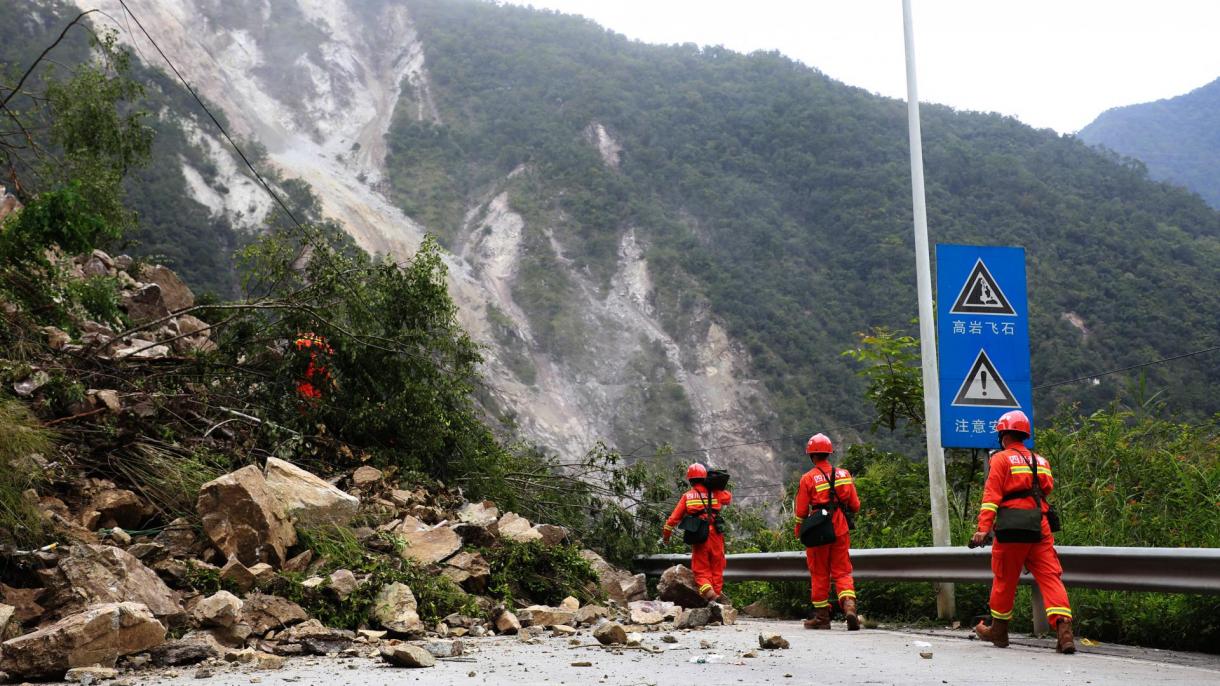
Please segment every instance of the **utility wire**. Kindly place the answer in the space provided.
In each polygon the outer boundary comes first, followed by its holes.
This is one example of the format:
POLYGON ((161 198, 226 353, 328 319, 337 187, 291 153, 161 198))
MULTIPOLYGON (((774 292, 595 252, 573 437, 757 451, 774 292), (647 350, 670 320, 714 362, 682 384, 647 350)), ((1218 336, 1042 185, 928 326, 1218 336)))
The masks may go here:
POLYGON ((1091 374, 1071 379, 1036 386, 1031 390, 1040 390, 1089 380, 1113 374, 1186 358, 1220 350, 1220 344, 1210 347, 1177 355, 1169 356, 1146 362, 1101 372, 1091 374))
POLYGON ((270 186, 250 161, 242 150, 196 92, 153 38, 133 11, 129 8, 124 0, 119 0, 120 4, 140 29, 143 34, 157 51, 179 80, 188 91, 233 148, 264 189, 276 202, 282 210, 292 221, 296 226, 304 232, 305 228, 280 197, 270 186))

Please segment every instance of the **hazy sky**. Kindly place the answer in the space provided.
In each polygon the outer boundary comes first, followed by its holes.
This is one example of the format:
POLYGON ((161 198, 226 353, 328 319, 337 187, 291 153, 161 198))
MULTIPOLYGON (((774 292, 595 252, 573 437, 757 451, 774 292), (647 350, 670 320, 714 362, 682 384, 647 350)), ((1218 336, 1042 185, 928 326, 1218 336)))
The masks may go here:
MULTIPOLYGON (((913 0, 920 101, 944 103, 958 108, 1008 113, 1031 125, 1070 132, 1080 129, 1107 108, 1179 95, 1220 77, 1220 0, 913 0)), ((735 50, 775 49, 844 82, 889 96, 905 98, 901 0, 511 0, 509 2, 583 15, 628 37, 655 43, 721 44, 735 50)))

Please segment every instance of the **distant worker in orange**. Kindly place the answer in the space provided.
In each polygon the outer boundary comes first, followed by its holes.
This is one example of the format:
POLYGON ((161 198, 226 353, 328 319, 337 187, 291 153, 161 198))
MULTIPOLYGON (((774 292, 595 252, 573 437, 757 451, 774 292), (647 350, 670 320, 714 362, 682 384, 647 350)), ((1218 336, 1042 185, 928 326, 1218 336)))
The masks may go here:
POLYGON ((830 463, 829 458, 834 449, 831 440, 819 432, 808 440, 806 450, 814 466, 802 476, 797 490, 794 511, 796 520, 794 532, 806 547, 806 558, 811 580, 811 599, 814 609, 813 616, 804 622, 805 629, 825 630, 831 627, 830 584, 833 579, 841 609, 845 616, 849 631, 859 630, 855 590, 850 557, 850 524, 846 514, 859 512, 861 506, 851 473, 830 463))
POLYGON ((686 477, 691 487, 682 495, 663 528, 661 544, 666 544, 675 530, 682 532, 684 541, 692 546, 691 568, 694 574, 699 593, 709 602, 723 602, 723 575, 726 564, 723 526, 720 521, 720 511, 731 503, 732 495, 729 491, 707 483, 709 473, 706 465, 695 463, 688 466, 686 477))
POLYGON ((1061 579, 1062 569, 1055 549, 1053 532, 1059 530, 1058 517, 1046 499, 1055 486, 1049 462, 1025 447, 1024 443, 1031 435, 1030 421, 1022 411, 1011 411, 1000 417, 995 427, 1002 449, 992 456, 976 531, 971 540, 971 547, 984 545, 991 536, 995 537, 992 553, 993 582, 989 601, 992 620, 990 626, 981 622, 974 628, 977 635, 999 647, 1009 646, 1008 626, 1012 616, 1015 595, 1022 567, 1028 569, 1037 583, 1045 602, 1048 621, 1057 634, 1057 651, 1068 655, 1075 652, 1071 610, 1067 593, 1061 579))

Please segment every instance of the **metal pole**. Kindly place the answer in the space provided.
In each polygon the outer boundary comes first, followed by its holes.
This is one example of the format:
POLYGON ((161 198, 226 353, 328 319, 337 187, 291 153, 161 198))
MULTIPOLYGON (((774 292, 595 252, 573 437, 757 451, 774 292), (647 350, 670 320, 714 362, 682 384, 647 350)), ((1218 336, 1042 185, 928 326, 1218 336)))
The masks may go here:
MULTIPOLYGON (((913 209, 924 399, 933 542, 935 546, 951 546, 948 513, 945 466, 940 430, 938 371, 930 269, 930 260, 925 201, 920 122, 917 90, 911 5, 911 0, 903 0, 903 8, 913 209)), ((943 619, 950 619, 956 614, 953 584, 939 584, 937 596, 938 616, 943 619)))

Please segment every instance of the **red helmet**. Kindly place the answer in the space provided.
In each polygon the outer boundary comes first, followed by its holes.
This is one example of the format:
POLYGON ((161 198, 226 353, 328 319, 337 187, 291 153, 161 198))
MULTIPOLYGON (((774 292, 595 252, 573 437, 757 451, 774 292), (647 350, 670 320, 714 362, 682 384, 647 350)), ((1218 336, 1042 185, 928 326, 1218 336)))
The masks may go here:
POLYGON ((702 463, 693 463, 688 468, 686 474, 687 480, 702 479, 706 479, 707 475, 707 469, 702 463))
POLYGON ((809 438, 806 447, 806 454, 824 453, 828 454, 833 452, 833 446, 831 440, 822 433, 818 433, 809 438))
POLYGON ((1022 433, 1027 437, 1032 434, 1030 422, 1025 413, 1019 410, 1015 410, 1003 414, 996 423, 995 430, 997 433, 1005 431, 1010 431, 1022 433))

